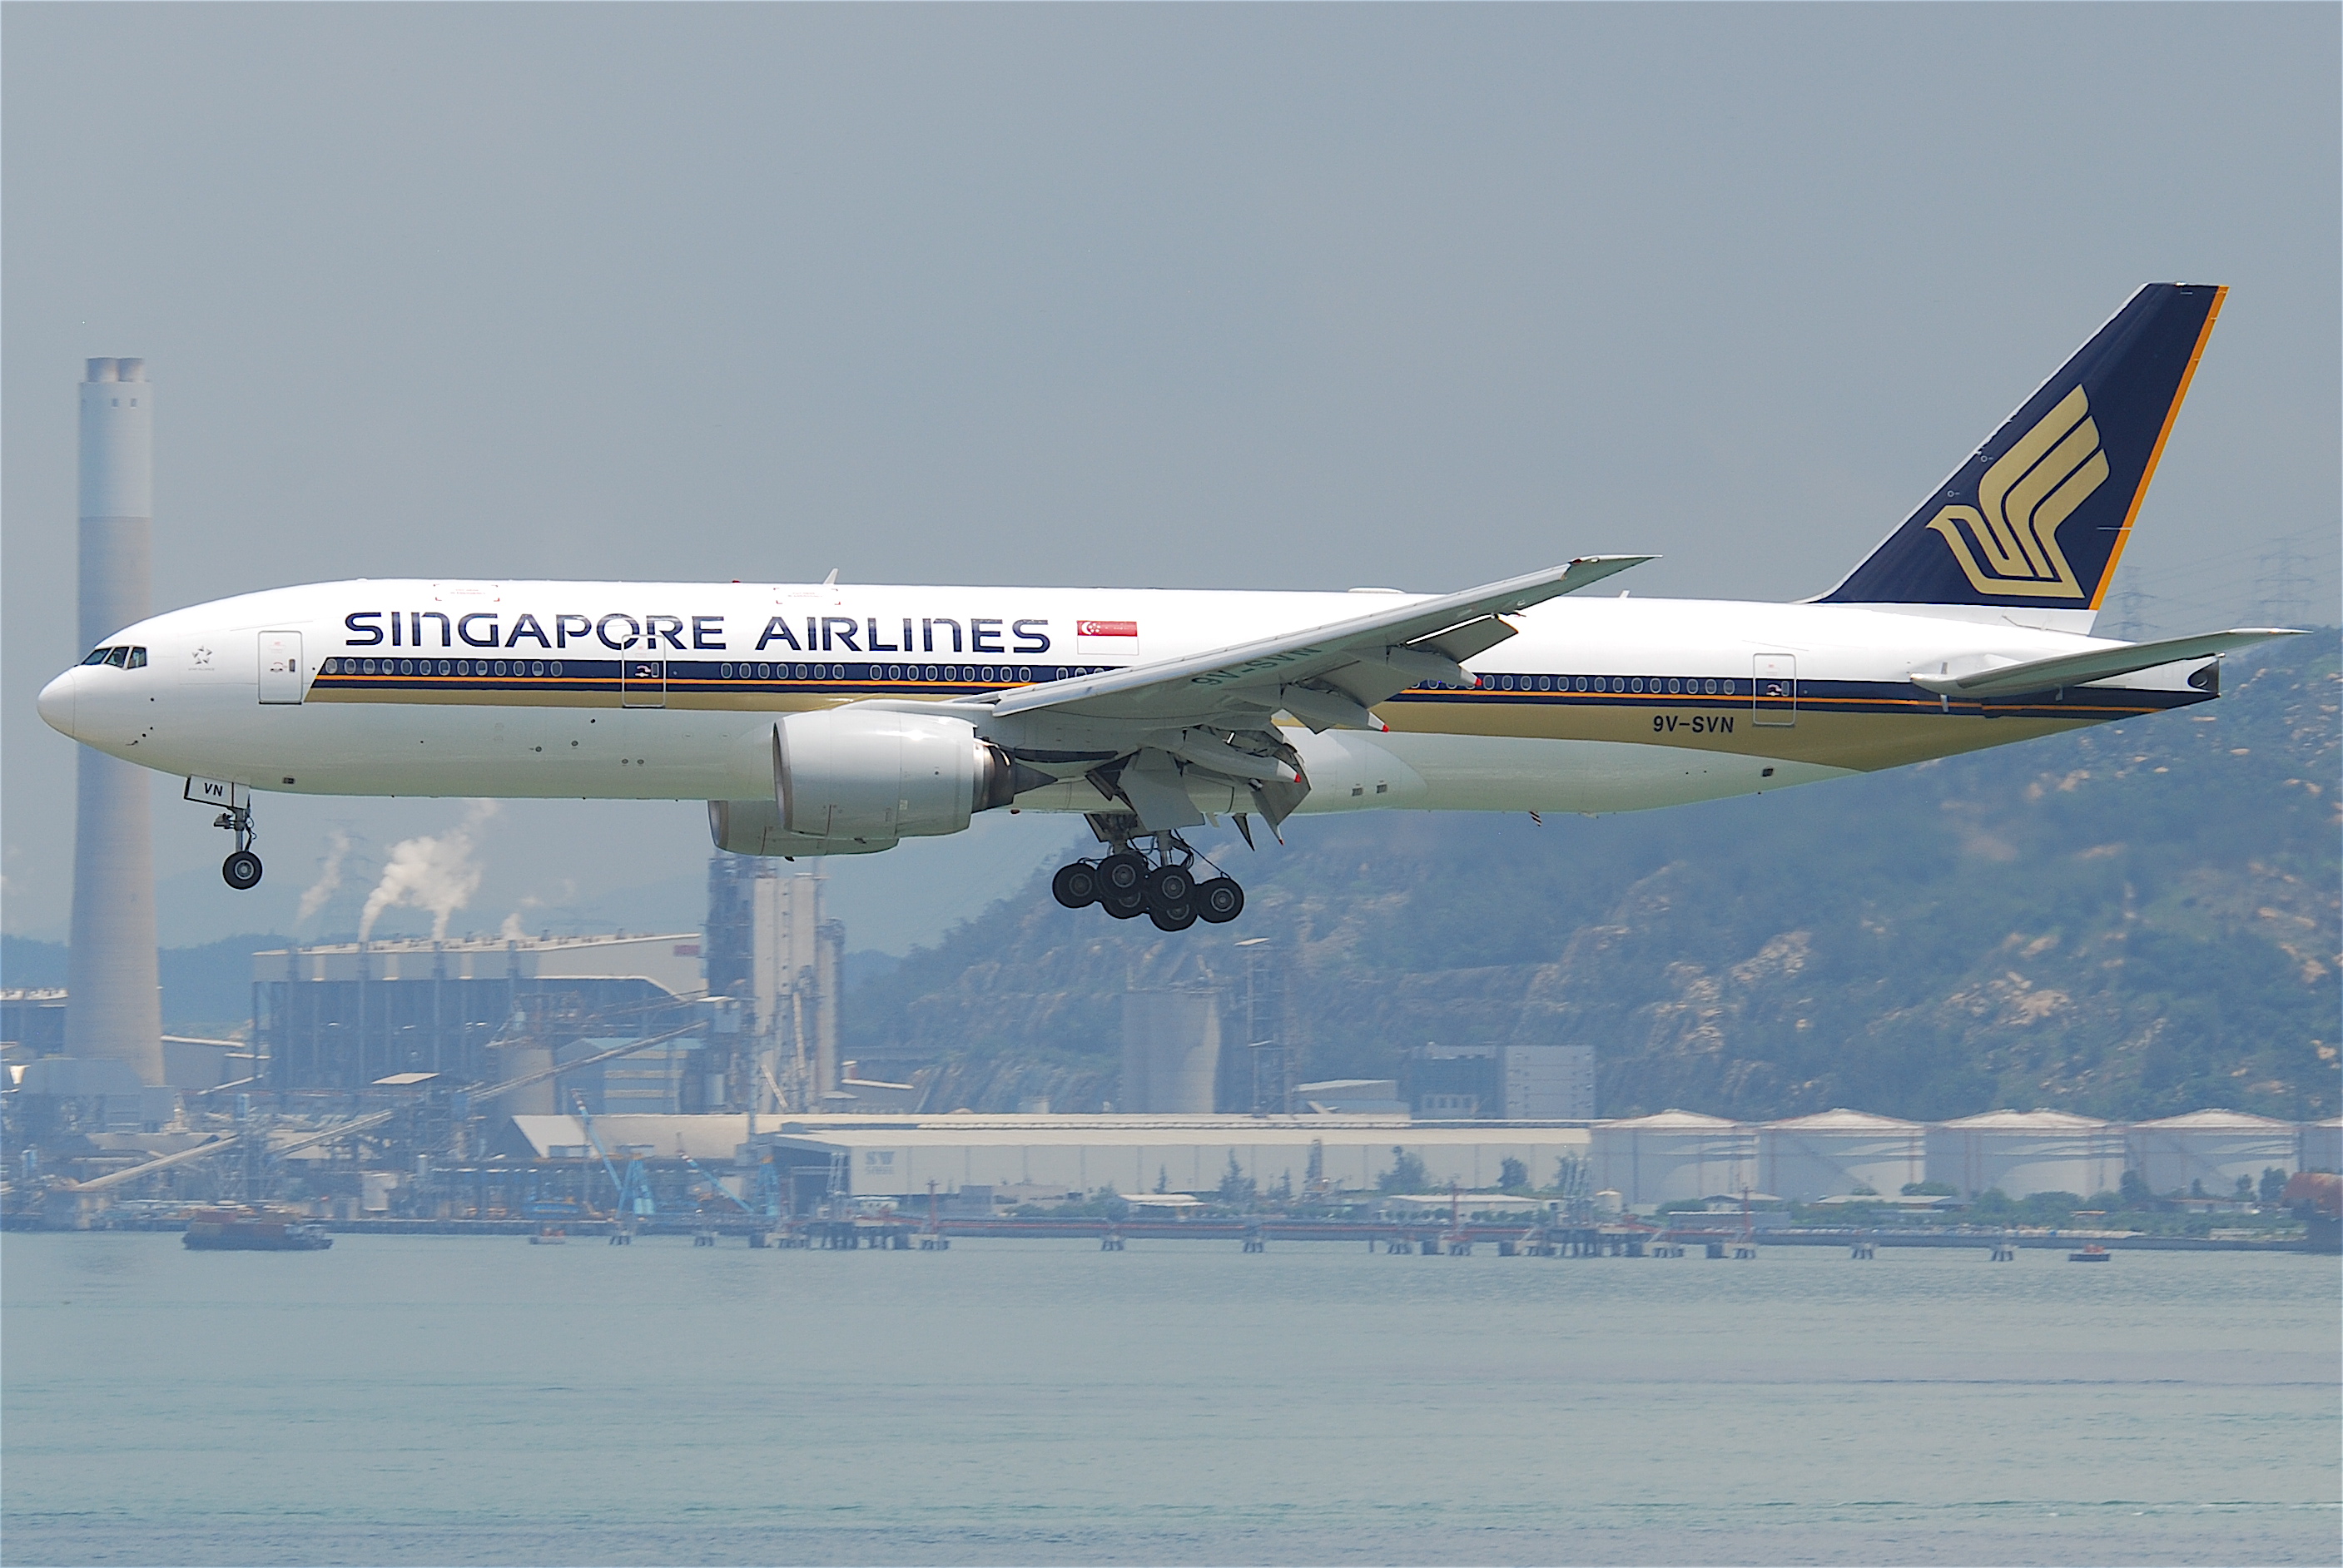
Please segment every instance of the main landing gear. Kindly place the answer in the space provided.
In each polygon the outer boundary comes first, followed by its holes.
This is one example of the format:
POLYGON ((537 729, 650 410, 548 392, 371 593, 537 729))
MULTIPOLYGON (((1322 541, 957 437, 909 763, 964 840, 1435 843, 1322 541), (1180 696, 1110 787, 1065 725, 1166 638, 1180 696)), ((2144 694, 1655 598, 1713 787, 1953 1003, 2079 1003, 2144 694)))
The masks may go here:
POLYGON ((222 862, 222 877, 230 888, 240 891, 252 890, 262 880, 264 868, 261 859, 250 848, 254 837, 252 811, 249 805, 233 806, 216 818, 213 826, 232 831, 235 836, 236 848, 222 862))
POLYGON ((1234 920, 1242 910, 1245 897, 1240 885, 1223 874, 1200 879, 1196 873, 1196 852, 1175 833, 1159 833, 1151 852, 1134 850, 1127 841, 1113 846, 1114 852, 1098 860, 1079 860, 1061 867, 1052 879, 1052 896, 1068 910, 1097 904, 1111 918, 1129 920, 1144 913, 1160 930, 1183 930, 1200 920, 1218 925, 1234 920))

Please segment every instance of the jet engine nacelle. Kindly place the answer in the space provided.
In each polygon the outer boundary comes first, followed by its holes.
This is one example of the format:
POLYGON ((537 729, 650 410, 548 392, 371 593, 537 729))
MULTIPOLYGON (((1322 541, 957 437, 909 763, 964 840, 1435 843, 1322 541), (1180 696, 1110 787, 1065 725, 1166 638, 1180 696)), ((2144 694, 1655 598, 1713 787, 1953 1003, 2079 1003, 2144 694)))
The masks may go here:
POLYGON ((773 727, 773 762, 776 789, 774 800, 710 802, 711 832, 719 847, 739 853, 784 854, 864 853, 889 848, 902 838, 945 835, 966 829, 974 813, 1009 804, 1019 791, 1055 782, 1046 775, 1017 764, 1000 748, 979 739, 972 725, 952 717, 850 707, 789 715, 773 727))

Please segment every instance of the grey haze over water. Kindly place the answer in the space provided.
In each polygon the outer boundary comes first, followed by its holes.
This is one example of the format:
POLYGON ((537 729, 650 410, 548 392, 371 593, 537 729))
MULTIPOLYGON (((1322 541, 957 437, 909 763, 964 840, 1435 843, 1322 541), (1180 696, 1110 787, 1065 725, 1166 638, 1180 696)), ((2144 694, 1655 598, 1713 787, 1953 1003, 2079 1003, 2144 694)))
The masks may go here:
MULTIPOLYGON (((2146 588, 2149 626, 2176 632, 2260 618, 2268 552, 2291 539, 2298 598, 2327 619, 2338 598, 2338 23, 2334 7, 1489 7, 15 6, 5 9, 5 680, 0 682, 6 930, 55 937, 68 910, 71 745, 38 724, 32 695, 73 657, 74 382, 86 356, 144 355, 156 384, 156 573, 163 605, 340 577, 816 578, 1286 587, 1461 587, 1593 549, 1663 552, 1623 584, 1637 593, 1795 598, 1832 583, 2142 280, 2178 277, 2235 286, 2119 579, 2146 588)), ((654 927, 694 919, 706 832, 697 803, 514 803, 479 828, 480 892, 457 923, 654 927)), ((220 887, 221 836, 156 785, 166 941, 287 927, 344 835, 344 899, 360 898, 395 840, 456 827, 461 802, 263 799, 268 881, 250 899, 220 887)), ((1081 832, 1032 816, 833 869, 832 894, 859 946, 899 950, 980 907, 1081 832)), ((354 926, 327 897, 301 934, 354 926)))
POLYGON ((1341 1244, 1278 1244, 1253 1257, 1229 1242, 957 1241, 948 1253, 694 1250, 683 1237, 545 1249, 505 1240, 342 1237, 327 1254, 187 1254, 172 1235, 7 1235, 0 1276, 8 1563, 2332 1563, 2338 1538, 2338 1277, 2331 1259, 2130 1252, 2087 1269, 2036 1250, 2006 1265, 1970 1251, 1766 1248, 1757 1261, 1389 1257, 1341 1244))

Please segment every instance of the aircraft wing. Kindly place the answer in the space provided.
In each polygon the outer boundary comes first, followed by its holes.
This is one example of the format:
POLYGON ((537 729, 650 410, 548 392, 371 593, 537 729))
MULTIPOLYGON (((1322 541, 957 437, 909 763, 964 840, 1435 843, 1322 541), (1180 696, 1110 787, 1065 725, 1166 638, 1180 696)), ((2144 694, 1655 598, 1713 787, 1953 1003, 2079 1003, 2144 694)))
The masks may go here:
POLYGON ((1653 557, 1584 557, 1555 568, 1451 595, 1391 603, 1347 620, 1290 631, 1190 657, 1146 663, 1103 674, 1019 688, 958 707, 1021 762, 1082 771, 1100 792, 1101 809, 1126 808, 1146 831, 1174 829, 1202 821, 1186 786, 1199 780, 1231 787, 1276 825, 1297 806, 1311 788, 1297 751, 1276 732, 1275 715, 1287 712, 1312 729, 1383 728, 1372 707, 1413 686, 1475 684, 1462 662, 1516 634, 1501 618, 1593 584, 1653 557))
POLYGON ((1997 666, 1959 674, 1946 672, 1916 672, 1909 678, 1923 689, 1948 697, 1983 699, 2037 692, 2078 685, 2170 664, 2210 657, 2269 639, 2300 634, 2288 628, 2241 628, 2153 642, 2101 648, 2082 653, 1997 666))
POLYGON ((1222 719, 1254 724, 1282 709, 1314 729, 1381 727, 1367 709, 1411 687, 1435 680, 1461 686, 1473 682, 1461 662, 1515 635, 1499 617, 1571 593, 1654 557, 1584 557, 1554 568, 1431 599, 1408 601, 1341 622, 1289 632, 1186 658, 1146 663, 1106 674, 1012 689, 988 706, 1000 718, 1037 713, 1145 725, 1211 725, 1222 719))

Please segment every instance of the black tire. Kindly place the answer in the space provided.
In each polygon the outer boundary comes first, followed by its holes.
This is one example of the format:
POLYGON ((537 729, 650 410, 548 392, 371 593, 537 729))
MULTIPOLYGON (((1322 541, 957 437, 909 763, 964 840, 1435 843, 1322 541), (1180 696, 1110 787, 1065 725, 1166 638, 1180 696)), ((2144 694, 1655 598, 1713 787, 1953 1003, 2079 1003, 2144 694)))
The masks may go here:
POLYGON ((1167 865, 1156 869, 1146 877, 1144 887, 1146 904, 1151 910, 1166 910, 1192 903, 1194 894, 1194 878, 1185 866, 1167 865))
POLYGON ((1086 861, 1076 861, 1061 867, 1053 876, 1052 895, 1061 905, 1070 910, 1079 910, 1097 901, 1101 890, 1097 867, 1086 861))
POLYGON ((1107 857, 1098 866, 1100 893, 1101 898, 1117 894, 1136 894, 1142 890, 1147 876, 1146 862, 1139 855, 1126 851, 1107 857))
POLYGON ((1240 885, 1229 877, 1218 877, 1198 885, 1193 899, 1198 917, 1209 923, 1222 924, 1235 920, 1244 907, 1244 894, 1240 885))
POLYGON ((260 858, 247 849, 233 851, 222 863, 222 877, 229 887, 237 890, 248 890, 262 881, 263 867, 260 858))
POLYGON ((1198 917, 1197 907, 1192 902, 1184 902, 1160 908, 1150 908, 1147 911, 1151 921, 1159 930, 1168 932, 1174 932, 1186 930, 1195 922, 1198 917))
POLYGON ((1102 896, 1098 904, 1109 916, 1117 920, 1131 920, 1147 911, 1143 897, 1136 893, 1102 896))

